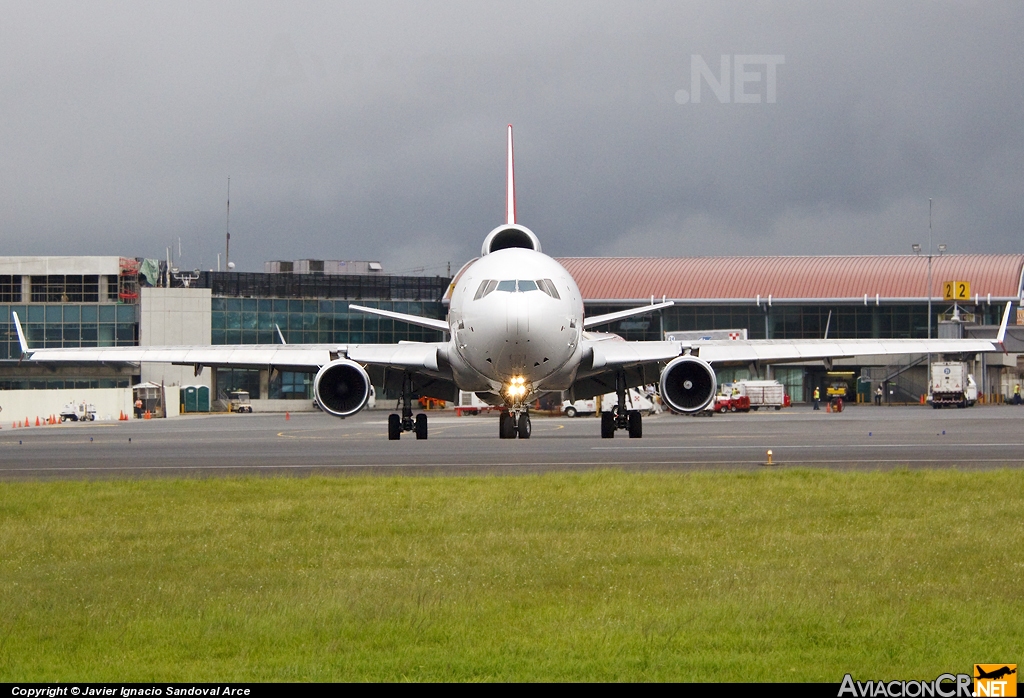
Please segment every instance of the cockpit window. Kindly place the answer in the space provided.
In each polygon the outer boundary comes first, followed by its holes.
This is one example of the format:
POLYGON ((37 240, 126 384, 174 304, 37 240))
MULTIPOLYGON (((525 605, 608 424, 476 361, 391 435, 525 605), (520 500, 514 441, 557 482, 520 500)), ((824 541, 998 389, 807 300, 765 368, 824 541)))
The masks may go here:
POLYGON ((501 280, 497 285, 497 291, 516 292, 516 280, 501 280))
POLYGON ((539 289, 555 299, 561 299, 554 284, 550 279, 543 279, 535 281, 539 289))
POLYGON ((524 292, 537 290, 537 285, 535 281, 529 280, 518 280, 518 292, 524 292))
POLYGON ((479 300, 493 291, 494 291, 498 283, 496 280, 482 280, 473 300, 479 300))

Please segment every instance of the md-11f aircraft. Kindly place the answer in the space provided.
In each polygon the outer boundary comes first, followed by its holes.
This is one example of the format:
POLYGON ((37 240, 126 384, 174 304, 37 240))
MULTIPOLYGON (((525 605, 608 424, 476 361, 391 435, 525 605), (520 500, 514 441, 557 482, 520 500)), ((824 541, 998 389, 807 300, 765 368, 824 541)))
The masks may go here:
POLYGON ((452 281, 447 321, 355 305, 351 309, 445 332, 449 340, 437 343, 126 347, 29 349, 17 315, 15 321, 24 360, 45 363, 166 363, 195 366, 196 376, 203 367, 241 367, 315 371, 314 396, 323 411, 342 418, 356 414, 367 404, 372 381, 400 394, 401 412, 389 415, 388 439, 398 440, 403 432, 414 432, 418 440, 428 437, 427 415, 413 415, 413 400, 422 396, 454 401, 460 391, 474 392, 488 403, 500 407, 499 438, 531 437, 530 404, 545 393, 565 392, 571 401, 616 391, 619 406, 601 416, 601 437, 611 439, 620 428, 636 439, 643 435, 640 411, 625 409, 627 388, 659 382, 662 399, 676 412, 693 413, 704 409, 714 398, 717 386, 714 366, 741 366, 871 355, 923 353, 972 353, 1002 351, 1011 304, 1007 305, 996 342, 978 339, 625 341, 615 335, 592 330, 627 317, 651 313, 674 303, 668 301, 586 318, 580 289, 566 269, 542 251, 540 240, 531 230, 517 223, 511 124, 507 133, 506 221, 485 236, 480 257, 465 264, 452 281))

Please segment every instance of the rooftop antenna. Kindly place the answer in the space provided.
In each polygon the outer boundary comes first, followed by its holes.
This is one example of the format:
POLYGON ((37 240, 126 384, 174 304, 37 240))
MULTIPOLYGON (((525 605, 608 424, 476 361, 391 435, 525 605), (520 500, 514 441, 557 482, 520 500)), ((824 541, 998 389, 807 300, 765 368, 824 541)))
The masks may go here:
POLYGON ((226 222, 226 239, 225 262, 225 268, 230 270, 229 263, 230 239, 230 176, 228 176, 227 183, 227 199, 226 222))

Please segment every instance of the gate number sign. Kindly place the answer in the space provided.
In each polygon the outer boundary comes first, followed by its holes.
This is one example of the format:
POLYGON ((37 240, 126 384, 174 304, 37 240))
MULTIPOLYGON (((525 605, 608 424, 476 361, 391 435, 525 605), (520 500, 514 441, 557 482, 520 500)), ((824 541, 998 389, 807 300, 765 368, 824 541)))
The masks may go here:
POLYGON ((971 300, 970 282, 964 281, 946 281, 943 285, 943 299, 947 301, 971 300))

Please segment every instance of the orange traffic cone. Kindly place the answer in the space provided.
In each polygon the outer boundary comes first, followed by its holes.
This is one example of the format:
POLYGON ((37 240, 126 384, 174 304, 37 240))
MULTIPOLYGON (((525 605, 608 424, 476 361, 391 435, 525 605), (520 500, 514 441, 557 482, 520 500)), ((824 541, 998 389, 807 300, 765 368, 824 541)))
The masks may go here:
POLYGON ((831 402, 827 402, 826 405, 826 411, 827 413, 831 413, 832 411, 831 406, 831 402))
POLYGON ((37 415, 36 419, 35 426, 41 426, 40 419, 37 415))
POLYGON ((149 410, 146 410, 144 415, 144 419, 148 420, 151 419, 151 414, 149 410))
POLYGON ((286 412, 286 418, 285 416, 286 421, 289 421, 290 419, 290 414, 287 410, 286 412))
POLYGON ((24 426, 27 427, 31 426, 30 425, 29 419, 30 418, 26 417, 24 422, 24 426))

